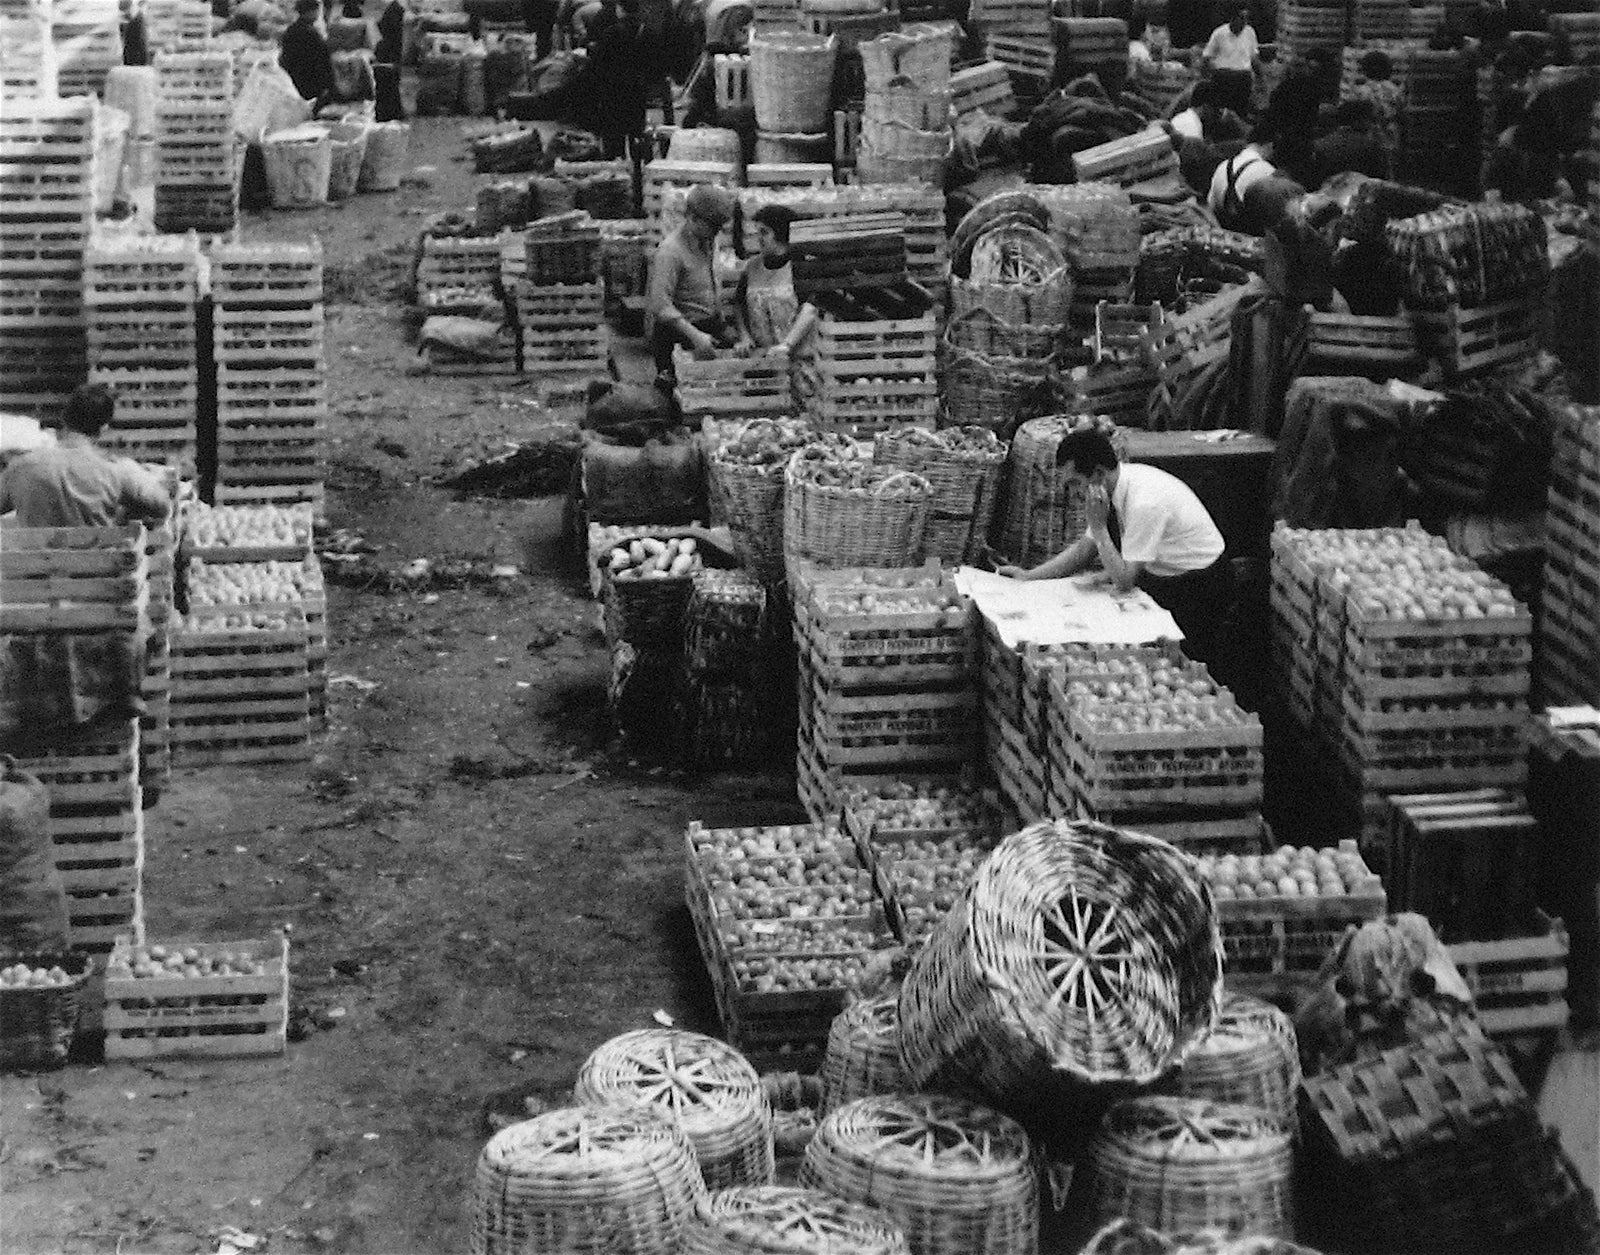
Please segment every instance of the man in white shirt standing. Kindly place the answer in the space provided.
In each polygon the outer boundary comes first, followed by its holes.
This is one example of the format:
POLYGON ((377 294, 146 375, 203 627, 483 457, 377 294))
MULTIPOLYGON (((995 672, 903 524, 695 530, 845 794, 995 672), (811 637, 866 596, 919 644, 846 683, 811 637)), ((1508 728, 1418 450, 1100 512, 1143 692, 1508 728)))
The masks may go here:
POLYGON ((1002 565, 998 573, 1022 580, 1062 579, 1099 565, 1114 585, 1124 591, 1138 586, 1172 614, 1184 636, 1187 656, 1203 661, 1214 659, 1218 624, 1230 601, 1224 539, 1203 503, 1186 484, 1163 469, 1135 463, 1121 464, 1109 437, 1102 431, 1088 430, 1068 434, 1057 448, 1056 463, 1066 469, 1068 486, 1085 490, 1087 527, 1084 535, 1061 553, 1032 569, 1002 565))
POLYGON ((1228 22, 1213 30, 1202 53, 1202 63, 1216 87, 1218 103, 1232 109, 1242 117, 1250 117, 1255 79, 1259 69, 1259 43, 1253 27, 1248 24, 1243 5, 1234 8, 1228 22))

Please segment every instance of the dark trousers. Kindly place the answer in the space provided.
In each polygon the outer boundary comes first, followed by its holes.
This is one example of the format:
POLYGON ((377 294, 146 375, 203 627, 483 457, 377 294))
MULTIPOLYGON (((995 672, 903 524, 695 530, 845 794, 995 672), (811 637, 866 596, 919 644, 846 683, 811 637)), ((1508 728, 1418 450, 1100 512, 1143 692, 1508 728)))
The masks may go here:
POLYGON ((374 121, 381 122, 405 120, 405 111, 400 92, 401 70, 399 65, 379 62, 374 65, 375 103, 374 121))
POLYGON ((1242 118, 1247 118, 1251 115, 1252 97, 1254 78, 1250 71, 1213 70, 1211 77, 1217 94, 1216 101, 1219 105, 1231 109, 1242 118))
POLYGON ((1232 598, 1231 566, 1224 554, 1205 569, 1172 576, 1161 576, 1144 573, 1138 583, 1157 603, 1170 612, 1184 636, 1183 650, 1186 656, 1214 667, 1218 661, 1223 626, 1228 614, 1232 598))
MULTIPOLYGON (((690 347, 689 341, 677 326, 656 322, 652 334, 652 349, 658 377, 663 376, 676 379, 673 364, 673 350, 675 346, 690 347)), ((693 327, 710 335, 716 340, 718 347, 728 347, 733 343, 731 329, 722 318, 709 318, 690 321, 693 327)))

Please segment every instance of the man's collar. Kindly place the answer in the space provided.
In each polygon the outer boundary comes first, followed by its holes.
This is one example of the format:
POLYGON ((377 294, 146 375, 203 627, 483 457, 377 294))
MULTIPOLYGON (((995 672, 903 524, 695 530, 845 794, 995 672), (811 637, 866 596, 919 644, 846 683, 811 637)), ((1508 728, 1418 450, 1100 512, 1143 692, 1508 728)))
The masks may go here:
POLYGON ((95 447, 95 442, 93 438, 83 433, 69 429, 62 428, 57 437, 58 446, 75 447, 95 447))

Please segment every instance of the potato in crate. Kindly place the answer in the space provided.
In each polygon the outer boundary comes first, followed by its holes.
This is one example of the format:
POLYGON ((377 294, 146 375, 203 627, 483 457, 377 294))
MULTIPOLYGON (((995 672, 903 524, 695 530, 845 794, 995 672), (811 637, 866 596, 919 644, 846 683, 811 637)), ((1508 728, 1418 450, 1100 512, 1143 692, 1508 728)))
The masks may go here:
POLYGON ((120 940, 112 951, 106 973, 105 998, 106 1058, 133 1059, 185 1056, 218 1057, 278 1054, 285 1048, 288 1013, 288 940, 282 934, 270 940, 138 946, 120 940))

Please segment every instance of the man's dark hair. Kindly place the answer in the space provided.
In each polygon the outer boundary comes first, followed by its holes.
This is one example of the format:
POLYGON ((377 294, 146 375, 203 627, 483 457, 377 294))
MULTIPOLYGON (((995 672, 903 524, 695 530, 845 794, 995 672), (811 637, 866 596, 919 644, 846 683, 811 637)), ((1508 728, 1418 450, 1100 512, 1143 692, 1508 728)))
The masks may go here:
POLYGON ((1357 98, 1342 102, 1335 110, 1334 121, 1336 126, 1353 130, 1365 130, 1376 124, 1377 118, 1377 109, 1371 100, 1357 98))
POLYGON ((1061 441, 1057 448, 1055 458, 1057 467, 1071 466, 1078 474, 1088 476, 1101 469, 1111 470, 1118 466, 1119 460, 1109 435, 1099 430, 1090 429, 1068 433, 1061 441))
POLYGON ((755 223, 768 227, 773 233, 779 243, 787 247, 790 242, 791 225, 799 216, 794 210, 786 206, 774 204, 762 207, 751 216, 755 223))
POLYGON ((69 430, 91 437, 97 436, 113 419, 117 394, 111 386, 101 383, 87 383, 77 387, 71 395, 63 412, 62 423, 69 430))
POLYGON ((1197 110, 1206 105, 1215 104, 1218 93, 1214 81, 1209 79, 1202 79, 1195 83, 1191 91, 1189 103, 1190 107, 1197 110))
POLYGON ((1394 66, 1391 57, 1382 50, 1371 50, 1364 54, 1359 61, 1359 68, 1362 75, 1367 79, 1375 82, 1388 80, 1394 72, 1394 66))

